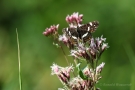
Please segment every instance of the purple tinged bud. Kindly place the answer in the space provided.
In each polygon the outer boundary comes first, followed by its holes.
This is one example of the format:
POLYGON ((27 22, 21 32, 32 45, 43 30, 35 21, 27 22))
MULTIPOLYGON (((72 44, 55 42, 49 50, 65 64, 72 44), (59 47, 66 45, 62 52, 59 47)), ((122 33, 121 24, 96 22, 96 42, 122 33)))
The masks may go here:
POLYGON ((48 34, 48 32, 43 32, 43 33, 46 37, 48 34))

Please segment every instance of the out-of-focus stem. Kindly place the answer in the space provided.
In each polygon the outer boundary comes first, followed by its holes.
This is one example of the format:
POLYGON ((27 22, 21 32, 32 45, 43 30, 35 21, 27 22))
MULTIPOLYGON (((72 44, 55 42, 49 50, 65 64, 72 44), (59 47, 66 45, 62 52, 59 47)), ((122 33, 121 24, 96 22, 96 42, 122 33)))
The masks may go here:
POLYGON ((62 46, 60 46, 61 49, 63 53, 67 63, 69 65, 68 59, 67 59, 66 55, 62 46))
MULTIPOLYGON (((58 40, 59 34, 57 32, 56 37, 57 40, 56 40, 58 44, 59 44, 62 51, 64 55, 64 59, 65 58, 68 65, 70 65, 65 53, 65 52, 61 44, 58 40)), ((54 37, 54 39, 55 39, 55 38, 54 37)))
POLYGON ((17 27, 16 30, 17 40, 18 52, 18 59, 19 71, 19 86, 20 90, 22 90, 22 83, 21 76, 21 72, 20 59, 20 51, 19 44, 19 40, 18 36, 17 27))

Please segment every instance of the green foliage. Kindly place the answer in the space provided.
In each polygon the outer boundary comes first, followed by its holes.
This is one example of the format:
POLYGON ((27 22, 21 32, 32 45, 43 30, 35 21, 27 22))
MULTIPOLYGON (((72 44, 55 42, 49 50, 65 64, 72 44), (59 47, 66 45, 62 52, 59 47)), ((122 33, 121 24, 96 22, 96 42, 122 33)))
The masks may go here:
POLYGON ((79 75, 83 80, 87 80, 88 79, 83 73, 80 67, 81 63, 77 63, 79 64, 75 67, 78 69, 78 73, 79 75))

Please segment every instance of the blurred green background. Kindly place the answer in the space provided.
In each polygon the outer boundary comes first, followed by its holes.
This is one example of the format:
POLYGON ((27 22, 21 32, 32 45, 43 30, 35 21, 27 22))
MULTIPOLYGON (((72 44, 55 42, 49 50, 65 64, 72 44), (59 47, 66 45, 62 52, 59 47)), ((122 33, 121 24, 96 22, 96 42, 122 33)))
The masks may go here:
MULTIPOLYGON (((46 27, 50 27, 50 25, 55 24, 60 24, 59 32, 61 33, 61 29, 68 26, 65 21, 65 17, 69 14, 71 15, 74 12, 78 12, 84 15, 84 24, 90 21, 97 20, 100 22, 100 26, 94 34, 94 37, 100 37, 102 34, 106 38, 109 44, 110 48, 105 51, 102 56, 100 62, 104 62, 106 63, 105 67, 102 72, 102 76, 103 76, 98 85, 102 90, 135 90, 135 0, 58 0, 0 0, 0 90, 19 90, 18 77, 18 64, 17 55, 16 32, 16 27, 18 30, 20 43, 21 57, 22 81, 22 90, 57 90, 58 87, 62 87, 62 85, 59 81, 56 76, 51 76, 51 71, 50 67, 54 61, 57 65, 65 66, 67 65, 63 55, 62 51, 54 46, 52 38, 47 38, 44 36, 42 34, 46 27), (115 84, 121 84, 124 86, 117 85, 115 84)), ((68 56, 69 51, 64 47, 68 56)), ((72 58, 68 57, 71 60, 68 60, 72 62, 72 58)))

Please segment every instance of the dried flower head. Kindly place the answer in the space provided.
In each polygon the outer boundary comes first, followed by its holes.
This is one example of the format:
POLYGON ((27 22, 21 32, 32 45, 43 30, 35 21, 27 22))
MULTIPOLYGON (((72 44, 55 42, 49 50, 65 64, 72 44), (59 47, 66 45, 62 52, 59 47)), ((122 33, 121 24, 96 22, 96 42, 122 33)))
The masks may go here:
POLYGON ((74 46, 70 41, 68 37, 64 34, 63 35, 59 35, 59 36, 58 40, 64 43, 67 47, 71 49, 75 47, 74 46))
POLYGON ((87 84, 85 82, 82 78, 78 76, 79 77, 75 77, 70 81, 69 85, 71 89, 72 90, 88 90, 87 84))
POLYGON ((92 79, 94 76, 94 71, 87 66, 87 68, 86 66, 83 70, 84 75, 88 76, 87 77, 92 79))
POLYGON ((60 80, 64 83, 68 83, 68 82, 70 78, 70 72, 73 72, 73 65, 72 65, 68 67, 61 67, 56 64, 53 64, 51 67, 52 71, 52 75, 56 74, 60 80))
POLYGON ((99 66, 96 67, 96 73, 98 76, 101 72, 105 64, 103 61, 99 66))

